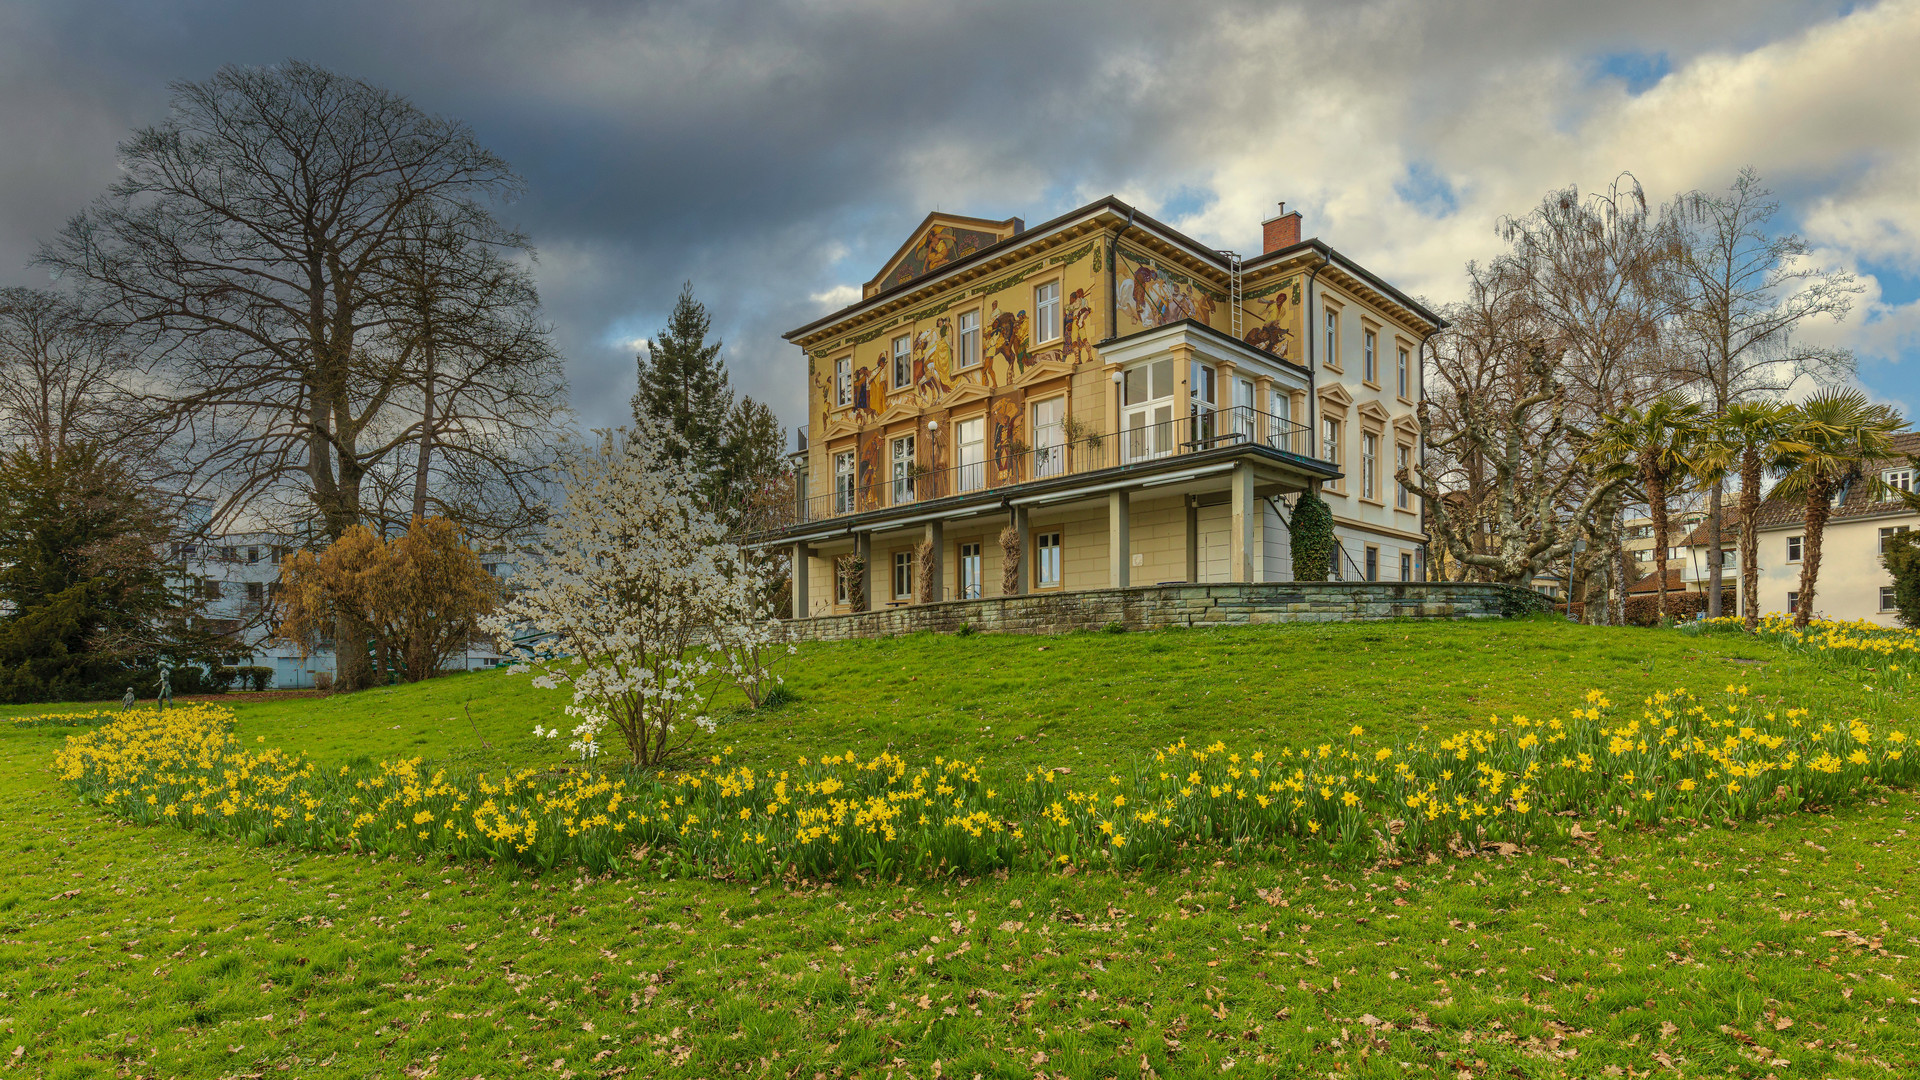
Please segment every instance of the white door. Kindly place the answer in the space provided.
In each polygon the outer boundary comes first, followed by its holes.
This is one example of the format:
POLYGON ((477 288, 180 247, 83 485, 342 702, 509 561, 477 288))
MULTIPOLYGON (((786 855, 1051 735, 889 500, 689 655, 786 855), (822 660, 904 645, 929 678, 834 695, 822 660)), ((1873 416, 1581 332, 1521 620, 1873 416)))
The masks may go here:
POLYGON ((1034 455, 1032 477, 1038 479, 1061 475, 1065 472, 1064 397, 1053 397, 1037 403, 1032 408, 1033 451, 1034 455))
POLYGON ((1169 358, 1137 366, 1124 372, 1122 389, 1124 437, 1122 443, 1122 461, 1129 462, 1157 458, 1173 453, 1175 438, 1173 419, 1174 379, 1173 361, 1169 358))
POLYGON ((956 423, 955 433, 958 469, 958 490, 962 492, 976 490, 984 485, 984 417, 978 417, 956 423))

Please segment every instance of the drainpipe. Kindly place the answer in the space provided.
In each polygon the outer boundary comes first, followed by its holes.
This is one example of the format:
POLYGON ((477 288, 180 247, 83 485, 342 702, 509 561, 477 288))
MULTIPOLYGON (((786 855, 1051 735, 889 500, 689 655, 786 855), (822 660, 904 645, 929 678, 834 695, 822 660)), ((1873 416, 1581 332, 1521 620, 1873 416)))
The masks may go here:
POLYGON ((1307 331, 1307 365, 1309 372, 1308 417, 1308 445, 1310 449, 1319 438, 1316 412, 1317 406, 1317 365, 1314 354, 1314 344, 1318 334, 1312 301, 1313 297, 1313 286, 1318 273, 1330 263, 1330 256, 1323 255, 1322 262, 1310 270, 1303 305, 1303 326, 1307 331))
POLYGON ((1126 222, 1111 240, 1108 262, 1109 285, 1108 292, 1109 307, 1108 336, 1106 340, 1110 341, 1117 337, 1117 255, 1120 238, 1133 227, 1137 208, 1130 207, 1126 222))
MULTIPOLYGON (((1424 390, 1424 355, 1429 341, 1441 329, 1437 327, 1430 330, 1422 337, 1417 354, 1418 366, 1415 373, 1417 384, 1416 405, 1426 402, 1424 390)), ((1421 581, 1429 580, 1429 571, 1431 556, 1430 540, 1422 543, 1421 581)), ((1424 434, 1419 434, 1419 469, 1424 483, 1427 452, 1424 434)), ((1426 498, 1422 497, 1420 523, 1423 537, 1428 535, 1428 508, 1426 498)), ((1571 615, 1570 575, 1573 556, 1569 553, 1568 574, 1569 589, 1566 600, 1571 615)))

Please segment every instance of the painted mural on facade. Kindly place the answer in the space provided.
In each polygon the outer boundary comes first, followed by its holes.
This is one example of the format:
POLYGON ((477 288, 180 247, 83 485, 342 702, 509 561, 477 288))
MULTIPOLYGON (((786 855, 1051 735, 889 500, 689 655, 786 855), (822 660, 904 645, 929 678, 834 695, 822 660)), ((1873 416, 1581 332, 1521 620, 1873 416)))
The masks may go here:
POLYGON ((933 328, 921 330, 915 335, 912 348, 914 383, 917 402, 924 405, 939 401, 953 386, 951 320, 945 317, 936 318, 933 328))
POLYGON ((1188 318, 1211 325, 1217 299, 1210 291, 1183 273, 1163 267, 1147 256, 1122 248, 1117 253, 1115 261, 1116 305, 1121 323, 1118 332, 1153 328, 1188 318))
POLYGON ((992 301, 983 319, 985 326, 982 351, 988 386, 1008 384, 1025 371, 1031 360, 1028 313, 1023 309, 1017 312, 1001 311, 998 301, 992 301))
POLYGON ((993 401, 988 412, 988 425, 993 453, 990 484, 997 486, 1026 479, 1022 474, 1026 447, 1023 436, 1024 405, 1018 393, 1001 396, 993 401))
POLYGON ((1290 279, 1247 297, 1242 307, 1243 321, 1247 326, 1242 337, 1247 345, 1283 359, 1292 359, 1291 349, 1297 334, 1296 319, 1299 297, 1299 287, 1296 279, 1290 279))
POLYGON ((863 511, 880 507, 885 490, 881 485, 883 462, 882 457, 884 440, 882 431, 878 428, 860 433, 857 442, 857 461, 858 509, 863 511))
POLYGON ((995 233, 936 224, 928 229, 878 285, 881 291, 907 282, 998 242, 1000 238, 995 233))

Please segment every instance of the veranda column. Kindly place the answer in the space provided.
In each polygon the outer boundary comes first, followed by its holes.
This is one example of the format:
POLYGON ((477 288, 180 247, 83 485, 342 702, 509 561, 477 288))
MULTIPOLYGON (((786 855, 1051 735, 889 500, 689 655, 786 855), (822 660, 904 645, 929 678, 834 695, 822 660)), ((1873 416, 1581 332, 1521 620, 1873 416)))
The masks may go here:
POLYGON ((1254 491, 1254 478, 1252 463, 1244 460, 1234 464, 1230 477, 1231 489, 1230 550, 1231 580, 1237 582, 1255 582, 1253 559, 1254 547, 1254 528, 1257 512, 1254 491))
POLYGON ((807 546, 803 543, 792 544, 790 573, 792 594, 792 618, 806 618, 810 615, 808 594, 809 578, 811 565, 807 546))
POLYGON ((860 574, 862 606, 857 610, 870 611, 875 610, 875 588, 876 570, 872 556, 872 536, 870 532, 861 532, 856 534, 856 554, 861 565, 860 574))
POLYGON ((1184 498, 1185 512, 1185 580, 1191 584, 1199 582, 1199 518, 1197 497, 1189 495, 1184 498))
POLYGON ((1130 585, 1130 506, 1128 493, 1122 490, 1110 492, 1108 501, 1109 517, 1109 544, 1110 588, 1124 588, 1130 585))

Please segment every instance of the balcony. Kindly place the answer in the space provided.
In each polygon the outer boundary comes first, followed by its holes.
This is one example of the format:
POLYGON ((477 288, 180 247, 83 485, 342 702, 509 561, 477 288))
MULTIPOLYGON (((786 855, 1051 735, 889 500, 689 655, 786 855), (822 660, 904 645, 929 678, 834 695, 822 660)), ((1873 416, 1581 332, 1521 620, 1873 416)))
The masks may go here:
POLYGON ((1303 426, 1248 406, 1220 408, 1200 407, 1181 419, 1124 427, 1119 435, 1097 434, 1070 440, 1060 431, 1033 447, 1016 441, 993 448, 981 444, 958 448, 963 461, 940 468, 896 465, 891 476, 862 478, 857 471, 832 476, 833 488, 828 493, 799 500, 790 507, 767 508, 748 522, 744 531, 749 538, 765 541, 824 523, 862 517, 887 519, 915 509, 957 507, 1027 491, 1130 476, 1175 471, 1196 457, 1232 457, 1236 451, 1251 451, 1298 465, 1314 475, 1337 476, 1336 467, 1308 456, 1310 432, 1303 426))

